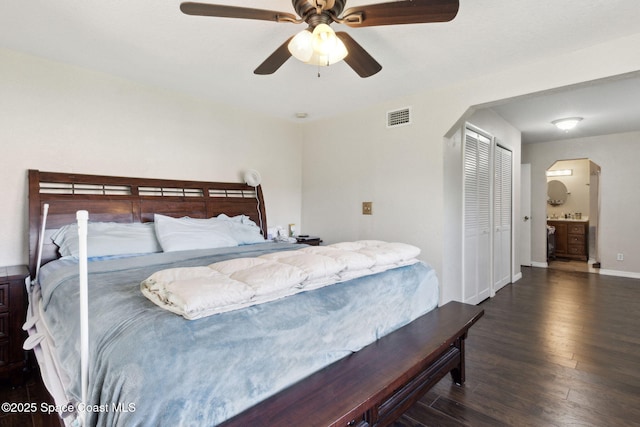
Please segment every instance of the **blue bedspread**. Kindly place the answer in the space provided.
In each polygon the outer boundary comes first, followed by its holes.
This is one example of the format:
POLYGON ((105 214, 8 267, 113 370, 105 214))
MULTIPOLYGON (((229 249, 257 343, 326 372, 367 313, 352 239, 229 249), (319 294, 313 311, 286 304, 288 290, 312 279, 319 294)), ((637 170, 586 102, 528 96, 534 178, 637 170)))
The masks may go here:
MULTIPOLYGON (((157 270, 181 266, 197 266, 240 256, 256 256, 276 250, 300 249, 299 245, 275 244, 268 243, 234 248, 166 253, 129 258, 89 262, 90 370, 88 425, 111 426, 213 426, 225 420, 317 370, 361 348, 434 308, 439 300, 436 274, 429 266, 419 263, 303 293, 261 305, 190 321, 156 306, 140 293, 139 283, 157 270)), ((72 261, 59 260, 43 267, 40 275, 46 321, 55 343, 63 370, 70 378, 69 393, 76 401, 80 401, 79 318, 79 298, 77 264, 72 261)))

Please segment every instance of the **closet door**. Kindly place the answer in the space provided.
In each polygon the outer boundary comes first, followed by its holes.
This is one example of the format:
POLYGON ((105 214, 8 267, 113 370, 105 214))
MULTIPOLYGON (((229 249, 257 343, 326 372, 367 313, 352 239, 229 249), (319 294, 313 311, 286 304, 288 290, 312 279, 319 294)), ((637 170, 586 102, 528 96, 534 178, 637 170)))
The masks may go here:
POLYGON ((463 301, 475 305, 490 296, 491 288, 491 180, 492 161, 491 156, 491 139, 467 127, 465 131, 465 139, 463 153, 463 202, 464 206, 463 225, 463 301))
POLYGON ((512 152, 498 145, 497 144, 495 149, 494 198, 494 248, 493 292, 496 292, 511 281, 511 265, 512 217, 512 152))

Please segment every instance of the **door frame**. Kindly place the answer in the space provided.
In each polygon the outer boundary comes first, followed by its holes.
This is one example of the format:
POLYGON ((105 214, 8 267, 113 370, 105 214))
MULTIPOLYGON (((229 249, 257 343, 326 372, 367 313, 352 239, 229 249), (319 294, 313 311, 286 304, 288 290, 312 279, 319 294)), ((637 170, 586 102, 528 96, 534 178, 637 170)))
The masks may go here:
POLYGON ((521 266, 532 266, 532 246, 531 234, 532 230, 531 213, 531 163, 520 164, 521 181, 520 190, 520 202, 521 206, 520 213, 520 231, 519 235, 520 239, 519 250, 520 253, 519 260, 521 266))

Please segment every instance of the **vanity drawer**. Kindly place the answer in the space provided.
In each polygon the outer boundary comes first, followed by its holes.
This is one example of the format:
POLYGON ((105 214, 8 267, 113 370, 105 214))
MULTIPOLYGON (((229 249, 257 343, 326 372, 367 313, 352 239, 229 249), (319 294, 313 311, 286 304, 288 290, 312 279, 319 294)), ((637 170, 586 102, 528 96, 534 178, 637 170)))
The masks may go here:
POLYGON ((585 241, 585 236, 583 235, 579 235, 571 234, 569 235, 568 236, 568 244, 571 245, 584 245, 585 241))
POLYGON ((568 254, 571 255, 586 255, 586 253, 584 245, 569 245, 568 248, 568 254))
POLYGON ((584 235, 586 229, 585 225, 581 224, 569 224, 568 227, 568 234, 577 234, 584 235))

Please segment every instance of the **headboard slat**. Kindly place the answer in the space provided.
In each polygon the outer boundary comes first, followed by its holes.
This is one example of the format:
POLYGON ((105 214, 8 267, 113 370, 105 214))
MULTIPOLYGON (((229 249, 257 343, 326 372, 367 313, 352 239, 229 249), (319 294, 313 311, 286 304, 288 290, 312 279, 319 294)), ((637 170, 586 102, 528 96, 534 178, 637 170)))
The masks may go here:
MULTIPOLYGON (((29 170, 29 255, 30 271, 34 275, 37 259, 37 248, 42 219, 43 204, 49 203, 49 213, 46 227, 49 231, 74 222, 76 210, 88 210, 90 221, 121 222, 127 223, 153 221, 154 213, 177 217, 188 216, 196 218, 208 218, 223 213, 230 216, 246 215, 260 225, 264 236, 267 237, 266 211, 261 187, 252 187, 244 183, 212 182, 120 177, 63 173, 29 170)), ((45 241, 42 264, 58 257, 54 245, 45 241)))

